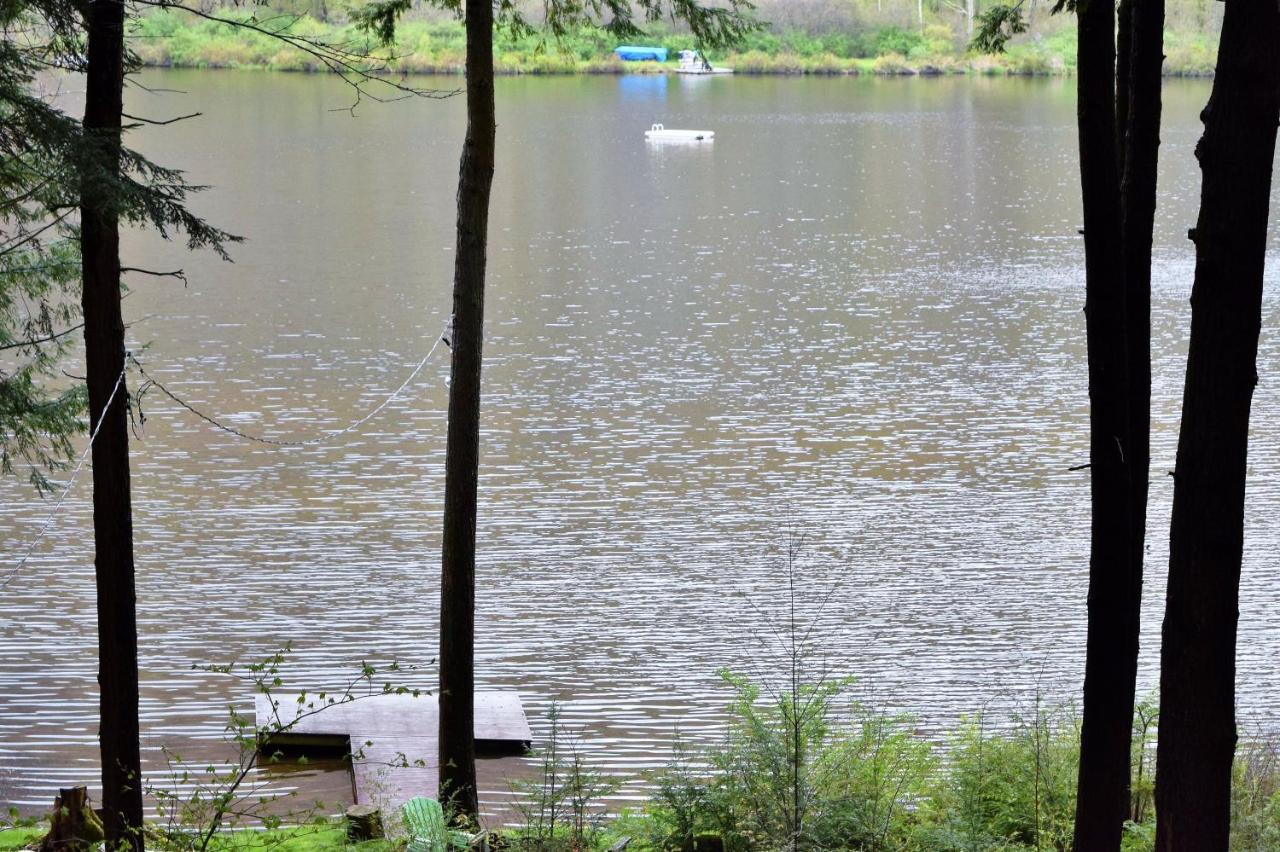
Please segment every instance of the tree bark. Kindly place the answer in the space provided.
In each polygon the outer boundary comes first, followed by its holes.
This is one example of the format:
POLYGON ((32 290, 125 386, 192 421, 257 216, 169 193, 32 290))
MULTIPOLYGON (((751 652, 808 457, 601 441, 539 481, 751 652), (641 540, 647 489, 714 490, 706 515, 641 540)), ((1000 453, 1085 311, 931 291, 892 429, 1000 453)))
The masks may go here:
POLYGON ((124 6, 117 2, 95 2, 86 6, 87 66, 84 126, 89 155, 81 182, 82 301, 91 428, 99 429, 92 448, 93 505, 99 653, 100 728, 105 836, 109 848, 142 850, 142 783, 139 746, 137 636, 126 387, 122 374, 125 354, 120 285, 119 218, 110 181, 120 169, 124 57, 124 6))
POLYGON ((1129 410, 1129 464, 1131 472, 1131 531, 1135 572, 1131 580, 1140 586, 1134 591, 1140 596, 1143 566, 1150 463, 1151 335, 1151 269, 1162 109, 1164 0, 1132 0, 1132 14, 1128 84, 1130 92, 1125 135, 1123 176, 1121 186, 1125 283, 1125 312, 1128 358, 1129 410))
POLYGON ((1160 732, 1157 755, 1157 850, 1227 850, 1230 830, 1231 769, 1236 739, 1234 696, 1239 583, 1242 561, 1248 430, 1260 327, 1270 190, 1280 108, 1280 11, 1275 0, 1234 0, 1226 4, 1216 77, 1204 117, 1205 131, 1196 151, 1202 170, 1201 212, 1193 235, 1197 251, 1190 340, 1175 476, 1168 589, 1162 636, 1160 732))
POLYGON ((496 131, 493 60, 493 10, 488 1, 466 3, 468 125, 460 167, 453 303, 454 319, 446 460, 446 487, 443 529, 439 672, 439 710, 440 799, 451 803, 458 814, 473 820, 478 816, 474 740, 474 625, 475 559, 483 319, 489 202, 494 167, 496 131))
MULTIPOLYGON (((1128 363, 1117 118, 1115 0, 1081 0, 1078 6, 1078 117, 1086 266, 1086 321, 1090 402, 1091 540, 1083 713, 1074 848, 1089 851, 1118 849, 1129 805, 1130 742, 1135 685, 1140 574, 1135 582, 1133 559, 1128 363)), ((1128 114, 1127 96, 1119 106, 1128 114)))

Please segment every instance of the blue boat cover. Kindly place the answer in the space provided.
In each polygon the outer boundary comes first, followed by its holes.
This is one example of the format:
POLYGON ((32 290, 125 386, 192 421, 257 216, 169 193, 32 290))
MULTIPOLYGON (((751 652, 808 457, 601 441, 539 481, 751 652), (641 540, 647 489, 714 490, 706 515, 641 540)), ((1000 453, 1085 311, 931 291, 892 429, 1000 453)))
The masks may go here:
POLYGON ((668 52, 667 48, 657 47, 627 46, 618 46, 614 52, 622 61, 654 61, 663 62, 667 60, 668 52))

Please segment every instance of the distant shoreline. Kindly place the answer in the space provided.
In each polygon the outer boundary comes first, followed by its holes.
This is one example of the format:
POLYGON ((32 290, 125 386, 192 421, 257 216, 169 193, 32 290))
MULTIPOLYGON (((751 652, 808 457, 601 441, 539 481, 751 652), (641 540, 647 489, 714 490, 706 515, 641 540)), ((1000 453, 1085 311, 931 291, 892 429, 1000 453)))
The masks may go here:
MULTIPOLYGON (((931 25, 918 32, 891 27, 860 33, 832 32, 814 35, 794 31, 754 36, 737 51, 712 53, 710 62, 744 76, 919 76, 1066 77, 1075 76, 1075 27, 1059 25, 1056 30, 1011 42, 1007 52, 996 55, 973 54, 964 49, 965 39, 945 26, 931 25)), ((251 30, 166 10, 141 16, 132 24, 131 45, 145 67, 252 69, 328 73, 331 69, 301 49, 259 29, 251 30)), ((404 20, 398 27, 395 49, 377 48, 366 34, 345 23, 302 16, 281 30, 293 37, 349 46, 357 52, 368 51, 387 74, 462 75, 465 55, 465 36, 458 21, 404 20)), ((613 55, 614 41, 598 30, 569 34, 553 45, 536 36, 499 35, 495 49, 495 72, 504 76, 617 75, 675 73, 677 62, 624 62, 613 55)), ((1211 77, 1216 63, 1216 40, 1209 34, 1169 32, 1165 43, 1167 77, 1211 77)), ((690 46, 687 34, 655 31, 647 41, 667 48, 673 55, 690 46)))
MULTIPOLYGON (((942 67, 924 63, 883 70, 872 68, 810 69, 804 68, 777 70, 734 70, 733 74, 715 75, 719 79, 738 77, 879 77, 884 78, 935 77, 1034 78, 1058 79, 1075 77, 1073 70, 1047 71, 1024 71, 996 66, 986 66, 973 63, 964 67, 950 63, 942 67)), ((591 67, 577 69, 531 70, 515 68, 496 68, 495 75, 502 77, 519 77, 524 76, 557 77, 585 76, 684 77, 672 68, 662 67, 640 69, 591 67)), ((195 70, 238 70, 327 75, 334 72, 326 67, 274 67, 268 64, 234 64, 151 62, 143 60, 142 67, 150 69, 195 70)), ((372 71, 373 76, 465 76, 464 69, 458 66, 427 66, 410 70, 394 68, 372 71)), ((1164 79, 1213 79, 1214 71, 1178 71, 1165 69, 1164 79)), ((780 64, 786 65, 787 56, 780 56, 780 64)), ((733 67, 728 60, 724 67, 733 67)))

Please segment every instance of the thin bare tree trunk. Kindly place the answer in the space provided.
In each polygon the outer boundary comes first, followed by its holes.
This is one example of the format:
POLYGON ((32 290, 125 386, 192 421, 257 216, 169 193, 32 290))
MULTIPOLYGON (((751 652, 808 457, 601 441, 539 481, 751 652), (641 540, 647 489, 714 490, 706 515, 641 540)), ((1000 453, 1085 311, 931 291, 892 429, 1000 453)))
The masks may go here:
MULTIPOLYGON (((1122 649, 1126 671, 1128 714, 1132 726, 1139 646, 1150 469, 1151 377, 1151 268, 1162 111, 1162 79, 1165 0, 1126 0, 1130 18, 1125 81, 1126 97, 1121 194, 1122 204, 1128 399, 1128 444, 1126 449, 1129 474, 1130 565, 1122 591, 1124 612, 1116 629, 1124 633, 1122 649)), ((1126 774, 1126 811, 1133 805, 1126 774)))
POLYGON ((1129 803, 1129 764, 1137 644, 1135 587, 1132 559, 1130 425, 1128 419, 1128 362, 1117 117, 1115 0, 1081 0, 1078 6, 1078 115, 1086 262, 1086 311, 1090 404, 1091 541, 1083 715, 1074 848, 1093 851, 1118 849, 1129 803))
POLYGON ((1175 477, 1168 589, 1162 638, 1160 727, 1156 769, 1157 849, 1166 852, 1227 850, 1230 831, 1231 770, 1236 740, 1234 691, 1239 585, 1242 561, 1248 433, 1259 336, 1270 195, 1280 104, 1280 12, 1275 0, 1237 0, 1227 3, 1212 94, 1203 115, 1205 130, 1196 152, 1203 172, 1201 209, 1193 236, 1197 250, 1190 340, 1175 477))
POLYGON ((483 0, 466 4, 468 125, 460 167, 453 303, 454 319, 446 462, 446 487, 443 532, 439 673, 439 699, 440 799, 452 803, 458 814, 473 820, 478 816, 474 740, 474 629, 475 557, 483 319, 488 215, 494 164, 496 130, 493 69, 493 13, 491 4, 483 0))
POLYGON ((111 177, 119 172, 124 68, 124 6, 117 2, 97 2, 87 5, 86 143, 92 153, 81 186, 82 303, 91 425, 100 430, 92 447, 93 502, 99 655, 100 722, 104 823, 107 848, 142 850, 142 784, 139 746, 137 636, 126 389, 122 374, 125 352, 121 302, 118 215, 114 206, 111 177))

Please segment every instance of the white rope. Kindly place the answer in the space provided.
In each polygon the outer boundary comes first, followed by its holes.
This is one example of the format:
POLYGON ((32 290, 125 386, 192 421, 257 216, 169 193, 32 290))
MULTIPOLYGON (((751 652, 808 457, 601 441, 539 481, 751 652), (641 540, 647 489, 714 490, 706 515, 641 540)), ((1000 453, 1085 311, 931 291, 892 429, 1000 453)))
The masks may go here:
POLYGON ((39 543, 51 527, 91 452, 93 446, 116 396, 123 383, 127 370, 130 356, 127 351, 122 367, 97 424, 92 430, 89 442, 79 459, 68 481, 36 536, 29 545, 21 558, 0 584, 0 592, 4 591, 25 566, 39 543))
POLYGON ((442 341, 448 343, 445 336, 451 328, 452 317, 443 334, 438 336, 428 352, 418 363, 400 386, 363 416, 341 429, 312 438, 295 440, 275 439, 248 433, 229 425, 217 418, 204 413, 180 397, 148 373, 136 359, 132 359, 145 379, 176 403, 215 428, 246 440, 284 448, 297 448, 322 444, 334 440, 359 428, 376 416, 403 393, 413 382, 425 367, 442 341))
POLYGON ((359 428, 376 416, 401 395, 413 382, 425 367, 442 341, 448 343, 446 336, 452 331, 452 316, 442 335, 438 336, 426 355, 422 358, 399 387, 365 414, 344 428, 311 439, 299 440, 279 440, 249 434, 228 425, 200 411, 179 397, 147 373, 138 360, 127 351, 121 370, 99 420, 92 430, 89 442, 73 470, 69 479, 36 536, 28 546, 20 559, 0 584, 0 592, 4 591, 25 566, 39 543, 51 528, 91 452, 94 443, 127 373, 129 362, 133 362, 143 377, 179 405, 218 429, 250 441, 286 448, 294 448, 315 445, 334 440, 359 428))

